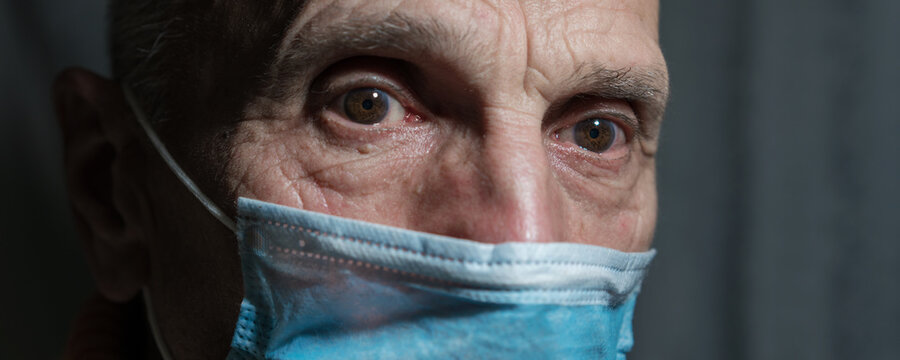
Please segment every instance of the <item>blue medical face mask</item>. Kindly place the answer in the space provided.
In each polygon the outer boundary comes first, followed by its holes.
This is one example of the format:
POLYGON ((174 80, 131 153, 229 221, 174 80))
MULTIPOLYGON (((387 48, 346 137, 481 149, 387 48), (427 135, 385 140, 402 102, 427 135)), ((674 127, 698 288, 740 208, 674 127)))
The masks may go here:
MULTIPOLYGON (((244 295, 228 359, 536 359, 623 359, 633 344, 631 321, 639 286, 656 251, 625 253, 603 247, 569 243, 505 243, 493 245, 352 220, 244 198, 238 200, 236 225, 205 197, 172 159, 141 112, 128 88, 124 91, 146 133, 165 161, 211 213, 237 234, 243 271, 244 295)), ((144 291, 154 336, 164 357, 171 359, 155 324, 148 290, 144 291)))

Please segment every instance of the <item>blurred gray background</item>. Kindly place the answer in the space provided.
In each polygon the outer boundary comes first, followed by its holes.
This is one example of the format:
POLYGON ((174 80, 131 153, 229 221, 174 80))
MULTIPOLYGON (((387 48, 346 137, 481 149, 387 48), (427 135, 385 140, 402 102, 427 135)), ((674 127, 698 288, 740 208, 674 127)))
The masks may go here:
MULTIPOLYGON (((636 347, 630 359, 899 359, 900 349, 900 144, 900 2, 885 0, 706 1, 681 0, 662 3, 661 40, 671 73, 672 93, 659 160, 660 214, 655 245, 660 252, 639 300, 635 321, 636 347)), ((0 359, 59 358, 74 314, 92 287, 69 213, 61 172, 60 138, 52 114, 49 85, 61 68, 77 64, 107 75, 104 0, 1 0, 0 5, 0 72, 2 76, 2 118, 0 122, 0 188, 4 195, 0 205, 0 273, 2 284, 0 323, 0 359)))

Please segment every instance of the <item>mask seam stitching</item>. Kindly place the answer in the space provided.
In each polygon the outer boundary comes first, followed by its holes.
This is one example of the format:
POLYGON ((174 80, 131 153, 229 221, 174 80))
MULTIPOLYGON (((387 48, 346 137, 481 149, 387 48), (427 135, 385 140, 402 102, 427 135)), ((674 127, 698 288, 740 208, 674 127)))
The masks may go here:
MULTIPOLYGON (((472 286, 448 280, 444 280, 425 275, 375 264, 365 261, 350 259, 346 259, 337 256, 320 254, 282 247, 270 244, 269 249, 280 253, 301 256, 317 260, 343 265, 361 267, 408 277, 444 286, 456 287, 478 291, 531 292, 547 292, 594 295, 606 295, 609 299, 600 299, 606 304, 614 304, 618 301, 608 301, 611 299, 626 298, 633 292, 633 288, 621 295, 613 294, 609 290, 597 289, 580 289, 546 288, 500 289, 494 289, 487 287, 472 286)), ((495 294, 469 294, 465 296, 474 299, 492 300, 496 301, 503 297, 495 294)), ((584 301, 571 301, 566 304, 589 303, 594 304, 595 301, 588 300, 584 301)), ((278 259, 272 254, 263 254, 264 256, 278 259)), ((540 295, 535 295, 532 299, 538 299, 540 295)))
POLYGON ((517 265, 567 265, 599 268, 617 272, 640 272, 646 270, 649 266, 630 269, 607 265, 593 264, 581 262, 549 261, 525 261, 491 262, 475 261, 466 259, 445 257, 440 255, 432 254, 414 250, 392 244, 388 244, 376 241, 359 239, 353 237, 337 235, 326 231, 314 230, 300 225, 292 224, 276 221, 241 216, 242 218, 259 223, 272 225, 293 231, 300 231, 309 233, 315 235, 326 235, 338 240, 351 242, 372 247, 377 247, 389 250, 397 250, 409 253, 415 255, 445 261, 488 266, 517 265))

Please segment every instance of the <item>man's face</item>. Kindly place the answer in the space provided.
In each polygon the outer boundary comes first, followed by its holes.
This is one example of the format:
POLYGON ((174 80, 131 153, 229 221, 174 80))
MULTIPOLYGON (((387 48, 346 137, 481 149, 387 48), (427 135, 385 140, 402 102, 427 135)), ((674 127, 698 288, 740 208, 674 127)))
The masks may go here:
MULTIPOLYGON (((278 42, 274 58, 258 59, 271 65, 262 89, 241 106, 237 121, 226 119, 208 137, 229 139, 217 156, 223 162, 202 164, 190 155, 211 150, 191 150, 192 142, 173 144, 177 158, 201 184, 217 184, 220 203, 232 202, 240 196, 356 219, 483 242, 573 242, 605 246, 624 251, 644 251, 650 247, 656 216, 654 157, 667 86, 666 69, 657 41, 657 1, 310 1, 293 20, 285 37, 278 42)), ((233 238, 183 192, 172 194, 179 185, 163 166, 155 166, 145 185, 152 220, 145 225, 150 269, 146 283, 152 291, 164 336, 177 354, 187 352, 203 343, 226 350, 242 294, 239 263, 233 238)), ((211 81, 214 88, 228 88, 234 76, 216 74, 211 81)))
POLYGON ((499 1, 324 1, 311 3, 294 23, 274 62, 272 88, 245 106, 243 120, 236 126, 226 178, 233 194, 346 217, 485 242, 576 242, 607 246, 628 252, 648 249, 655 221, 656 205, 653 156, 659 124, 652 109, 665 86, 663 62, 656 40, 656 10, 653 2, 599 1, 499 1))

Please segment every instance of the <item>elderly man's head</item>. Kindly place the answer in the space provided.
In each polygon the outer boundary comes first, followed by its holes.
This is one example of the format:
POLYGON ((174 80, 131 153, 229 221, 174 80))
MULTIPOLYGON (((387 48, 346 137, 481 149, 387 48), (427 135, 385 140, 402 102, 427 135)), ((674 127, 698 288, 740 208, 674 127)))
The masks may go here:
POLYGON ((657 42, 657 1, 347 1, 113 1, 111 36, 115 80, 105 80, 83 70, 69 70, 58 79, 56 101, 65 138, 68 185, 89 262, 101 294, 114 301, 127 301, 150 288, 162 333, 176 355, 187 357, 221 357, 228 349, 242 295, 241 270, 234 234, 208 214, 171 172, 148 143, 126 102, 119 84, 132 89, 166 146, 184 170, 214 202, 232 216, 239 196, 345 217, 488 243, 517 242, 569 242, 599 245, 629 252, 649 249, 656 217, 654 158, 667 89, 666 69, 657 42))

